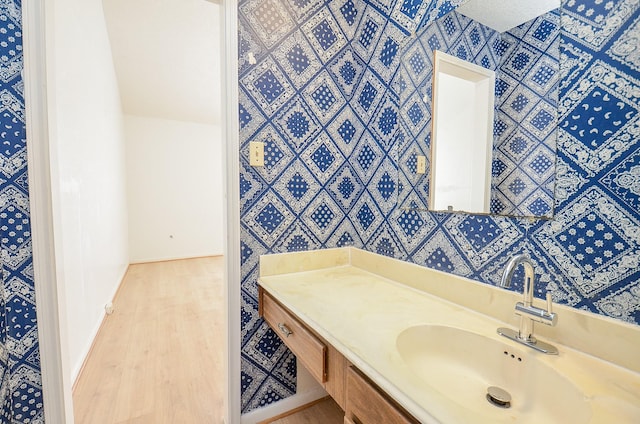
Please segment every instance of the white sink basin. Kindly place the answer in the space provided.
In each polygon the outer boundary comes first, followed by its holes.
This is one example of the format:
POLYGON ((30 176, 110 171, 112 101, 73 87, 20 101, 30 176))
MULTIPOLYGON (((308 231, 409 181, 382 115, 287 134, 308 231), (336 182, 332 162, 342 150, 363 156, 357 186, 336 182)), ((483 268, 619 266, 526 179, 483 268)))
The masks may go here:
POLYGON ((433 325, 421 325, 406 329, 398 335, 396 345, 401 357, 417 380, 417 384, 427 385, 439 392, 446 398, 473 413, 474 422, 511 422, 520 424, 533 423, 568 423, 577 424, 590 422, 592 412, 588 401, 578 387, 540 358, 541 354, 531 349, 502 342, 498 336, 492 338, 452 327, 433 325), (497 406, 486 400, 487 388, 495 385, 511 394, 511 404, 508 409, 497 406))

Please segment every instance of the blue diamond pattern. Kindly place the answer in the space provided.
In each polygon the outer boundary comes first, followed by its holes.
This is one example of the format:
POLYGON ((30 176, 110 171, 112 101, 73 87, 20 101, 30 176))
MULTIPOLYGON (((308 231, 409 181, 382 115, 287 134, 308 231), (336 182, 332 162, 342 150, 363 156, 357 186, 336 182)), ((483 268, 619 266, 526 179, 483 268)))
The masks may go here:
POLYGON ((475 250, 480 251, 495 239, 499 237, 502 231, 495 223, 492 218, 479 216, 477 217, 470 217, 461 223, 458 228, 465 236, 475 250))
POLYGON ((424 117, 424 114, 422 109, 420 105, 416 102, 409 107, 407 114, 411 121, 414 126, 416 126, 421 122, 424 117))
POLYGON ((339 69, 340 74, 344 80, 346 84, 350 85, 353 84, 354 80, 356 76, 356 70, 352 62, 348 61, 346 61, 339 69))
POLYGON ((529 212, 533 216, 542 216, 546 215, 549 211, 550 209, 550 205, 549 205, 543 200, 539 198, 533 201, 528 207, 529 212))
POLYGON ((313 212, 311 216, 313 220, 319 228, 323 229, 323 230, 327 228, 330 223, 335 217, 333 212, 327 205, 323 203, 313 212))
POLYGON ((517 197, 525 190, 527 186, 526 183, 519 178, 516 177, 509 185, 508 187, 515 197, 517 197))
POLYGON ((380 61, 384 66, 389 67, 393 61, 398 52, 399 48, 400 47, 396 41, 390 38, 387 38, 379 58, 380 61))
POLYGON ((350 246, 353 245, 354 241, 350 234, 349 234, 345 232, 345 233, 340 236, 336 245, 338 247, 350 246))
POLYGON ((518 155, 522 154, 529 146, 527 139, 521 136, 517 136, 519 137, 515 137, 510 141, 509 145, 509 149, 514 153, 518 155))
POLYGON ((340 7, 340 11, 348 25, 353 25, 355 22, 358 13, 355 5, 353 0, 348 0, 340 7))
POLYGON ((552 68, 548 66, 541 66, 532 77, 532 82, 533 82, 541 86, 545 86, 556 74, 556 71, 552 68))
POLYGON ((377 183, 377 189, 382 198, 387 201, 392 197, 395 192, 396 185, 395 180, 388 172, 384 172, 383 176, 377 183))
POLYGON ((265 146, 264 163, 265 168, 275 168, 278 164, 284 157, 284 154, 278 147, 275 143, 267 142, 265 146))
POLYGON ((272 33, 276 31, 286 23, 285 18, 280 14, 278 10, 274 8, 271 2, 264 2, 259 4, 255 12, 255 15, 258 19, 258 21, 267 33, 272 33))
POLYGON ((335 158, 331 152, 325 144, 322 144, 314 151, 311 157, 314 162, 321 171, 324 172, 332 165, 335 160, 335 158))
POLYGON ((420 51, 416 51, 409 59, 409 63, 414 74, 420 74, 424 71, 426 67, 426 63, 420 51))
POLYGON ((550 160, 548 156, 543 155, 539 155, 531 162, 530 167, 536 174, 540 175, 544 174, 552 167, 554 163, 550 160))
POLYGON ((317 25, 312 30, 313 34, 320 45, 324 50, 328 50, 337 40, 337 35, 333 31, 331 27, 327 21, 324 20, 317 25))
POLYGON ((357 216, 360 224, 366 231, 367 230, 376 217, 366 202, 358 211, 357 216))
POLYGON ((555 120, 555 117, 549 113, 545 110, 540 110, 531 120, 532 125, 538 130, 543 131, 555 120))
MULTIPOLYGON (((639 8, 634 2, 567 1, 560 10, 499 36, 456 12, 450 1, 386 0, 313 2, 309 0, 240 0, 239 7, 240 136, 243 156, 249 140, 268 141, 267 166, 250 169, 244 156, 240 178, 243 234, 241 247, 242 275, 242 408, 244 413, 295 393, 295 361, 258 317, 255 301, 258 256, 262 254, 353 245, 492 284, 512 253, 524 250, 531 254, 542 277, 541 290, 549 289, 557 302, 634 323, 640 322, 637 267, 624 265, 638 248, 638 241, 628 235, 638 233, 640 162, 634 129, 640 116, 639 99, 629 94, 640 85, 637 75, 637 53, 625 48, 636 32, 639 8), (424 206, 428 196, 428 178, 415 175, 415 154, 429 154, 430 139, 431 55, 436 48, 497 71, 495 141, 492 173, 497 195, 491 198, 492 212, 554 215, 554 220, 529 222, 517 219, 403 210, 397 199, 424 206), (555 150, 560 156, 555 199, 553 194, 555 150), (562 52, 561 72, 554 62, 554 49, 562 52), (512 189, 522 195, 516 203, 505 194, 512 189), (249 51, 258 61, 248 64, 249 51), (562 32, 561 48, 554 44, 562 32), (570 215, 583 209, 584 216, 570 215), (556 121, 561 128, 556 139, 556 121)), ((27 188, 16 175, 14 186, 27 188)))
POLYGON ((386 107, 382 112, 379 119, 378 124, 378 128, 383 135, 387 136, 391 134, 396 127, 398 118, 397 113, 395 109, 391 107, 386 107))
POLYGON ((355 188, 355 186, 352 179, 348 177, 343 177, 339 183, 338 186, 338 190, 343 197, 343 198, 348 199, 351 195, 353 192, 355 188))
POLYGON ((299 111, 295 111, 286 119, 286 125, 289 130, 294 137, 298 138, 302 138, 309 132, 310 126, 310 120, 303 112, 299 111))
POLYGON ((344 142, 349 143, 353 140, 352 139, 355 134, 356 130, 354 126, 351 122, 351 121, 347 119, 342 123, 338 129, 338 133, 341 137, 344 142))
POLYGON ((371 106, 378 92, 374 86, 370 82, 366 82, 364 89, 362 91, 358 100, 359 104, 361 105, 363 109, 368 110, 371 106))
POLYGON ((310 60, 300 45, 296 43, 286 54, 286 58, 291 66, 292 69, 299 74, 302 74, 310 65, 310 60))
POLYGON ((271 202, 263 208, 257 216, 256 220, 261 227, 270 234, 281 224, 284 219, 283 215, 271 202))
POLYGON ((418 11, 424 0, 402 0, 401 12, 407 16, 412 19, 416 17, 418 11))
POLYGON ((267 102, 272 103, 284 92, 284 88, 271 70, 268 70, 258 78, 254 84, 255 88, 261 93, 267 102))
POLYGON ((373 20, 369 19, 366 22, 362 31, 360 35, 359 42, 365 49, 368 49, 373 39, 377 32, 379 26, 373 20))
POLYGON ((300 235, 295 235, 287 242, 286 247, 288 252, 303 251, 308 250, 310 246, 307 239, 300 235))
POLYGON ((400 215, 397 220, 406 237, 410 238, 415 236, 420 229, 425 225, 425 222, 421 216, 421 214, 415 210, 404 210, 400 215))
POLYGON ((305 179, 298 173, 295 173, 292 177, 287 184, 287 188, 293 197, 299 200, 306 194, 309 188, 309 185, 305 179))
POLYGON ((431 255, 426 258, 426 265, 435 269, 442 271, 448 272, 452 272, 454 268, 453 264, 446 255, 442 249, 438 248, 433 251, 431 255))
POLYGON ((336 102, 336 98, 331 91, 327 85, 321 85, 312 93, 312 97, 320 109, 326 112, 336 102))
POLYGON ((374 162, 377 155, 373 149, 369 145, 365 145, 357 157, 357 162, 364 171, 368 171, 371 166, 374 162))
POLYGON ((547 40, 547 39, 557 28, 556 24, 547 20, 543 20, 540 24, 535 30, 532 35, 535 38, 543 42, 547 40))

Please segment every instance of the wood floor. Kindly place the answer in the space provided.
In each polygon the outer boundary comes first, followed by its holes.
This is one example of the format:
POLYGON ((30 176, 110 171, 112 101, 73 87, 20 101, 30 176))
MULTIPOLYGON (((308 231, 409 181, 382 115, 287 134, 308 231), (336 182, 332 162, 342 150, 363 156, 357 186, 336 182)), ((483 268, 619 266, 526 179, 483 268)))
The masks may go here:
MULTIPOLYGON (((223 336, 223 282, 224 260, 221 256, 131 265, 114 301, 114 313, 106 317, 73 391, 75 422, 79 424, 218 424, 222 422, 223 406, 223 356, 225 347, 223 336)), ((332 400, 328 399, 294 414, 271 422, 279 424, 342 424, 343 413, 332 400)))
POLYGON ((267 420, 265 424, 344 424, 344 413, 337 404, 329 397, 328 397, 312 405, 293 414, 274 420, 267 420))
POLYGON ((223 279, 224 261, 222 257, 203 258, 131 265, 114 302, 114 313, 106 318, 73 392, 75 421, 79 424, 103 424, 220 423, 222 418, 224 341, 223 336, 223 279))

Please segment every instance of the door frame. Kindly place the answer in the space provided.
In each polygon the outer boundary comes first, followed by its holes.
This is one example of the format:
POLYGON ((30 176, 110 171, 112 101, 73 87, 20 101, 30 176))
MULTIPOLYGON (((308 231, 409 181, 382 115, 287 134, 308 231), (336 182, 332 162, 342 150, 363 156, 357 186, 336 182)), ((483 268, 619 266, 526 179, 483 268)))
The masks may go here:
POLYGON ((225 352, 226 389, 224 403, 225 407, 224 422, 228 424, 240 423, 241 407, 241 299, 240 287, 241 281, 240 242, 240 198, 239 175, 240 175, 238 85, 238 28, 237 5, 236 0, 221 0, 223 59, 222 74, 225 122, 223 134, 223 154, 226 158, 225 187, 226 185, 225 232, 226 286, 225 284, 227 326, 225 338, 227 344, 225 352))
POLYGON ((50 120, 49 96, 47 90, 47 44, 54 41, 46 37, 49 28, 44 0, 22 2, 23 57, 24 61, 23 71, 28 170, 30 214, 35 291, 44 411, 45 418, 52 422, 73 423, 73 409, 71 392, 70 365, 68 361, 63 289, 57 282, 55 252, 51 180, 51 153, 49 148, 50 120))
MULTIPOLYGON (((34 275, 44 410, 47 421, 58 423, 73 423, 72 385, 67 352, 64 287, 58 283, 55 261, 56 255, 53 218, 51 165, 50 130, 55 124, 54 109, 49 107, 55 94, 47 91, 49 74, 47 69, 48 53, 52 44, 52 17, 55 0, 33 0, 22 3, 22 17, 25 99, 29 193, 34 275)), ((227 63, 222 68, 225 112, 223 154, 226 160, 224 173, 226 192, 225 222, 226 298, 225 358, 224 423, 240 423, 240 227, 238 97, 237 40, 237 7, 232 0, 221 0, 222 63, 227 63)))

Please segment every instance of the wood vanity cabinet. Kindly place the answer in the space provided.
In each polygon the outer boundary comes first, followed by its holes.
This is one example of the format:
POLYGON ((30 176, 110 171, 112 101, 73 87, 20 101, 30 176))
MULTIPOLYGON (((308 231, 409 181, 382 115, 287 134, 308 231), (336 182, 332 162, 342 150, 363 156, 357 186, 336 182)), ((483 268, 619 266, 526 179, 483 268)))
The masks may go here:
POLYGON ((259 286, 259 313, 295 355, 310 373, 324 388, 344 411, 345 405, 345 373, 347 361, 338 351, 302 323, 289 311, 259 286))
POLYGON ((349 366, 347 372, 347 392, 344 424, 374 424, 378 423, 393 424, 409 424, 420 423, 390 399, 372 382, 355 367, 349 366))
POLYGON ((264 293, 260 296, 262 301, 261 314, 267 322, 289 348, 303 364, 319 383, 323 384, 327 381, 326 356, 327 346, 323 341, 310 331, 301 323, 287 310, 267 293, 264 293))
POLYGON ((259 313, 316 380, 321 384, 328 393, 345 412, 344 424, 412 424, 418 422, 384 394, 379 388, 348 362, 344 356, 302 322, 259 285, 259 313))

